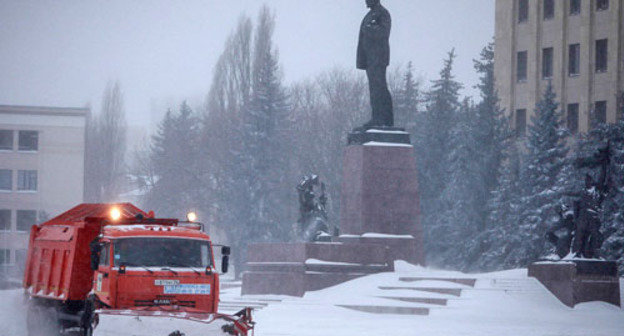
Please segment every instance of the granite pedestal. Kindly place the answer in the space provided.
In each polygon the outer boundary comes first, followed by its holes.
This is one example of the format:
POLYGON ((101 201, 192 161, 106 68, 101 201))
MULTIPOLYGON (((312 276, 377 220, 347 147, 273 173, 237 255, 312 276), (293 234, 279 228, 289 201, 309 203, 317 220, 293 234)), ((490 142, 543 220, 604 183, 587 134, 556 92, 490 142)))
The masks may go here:
POLYGON ((591 260, 584 259, 580 260, 560 261, 555 262, 547 261, 534 263, 529 266, 528 271, 528 275, 537 279, 564 304, 573 308, 576 304, 593 301, 603 301, 617 306, 621 306, 620 297, 620 287, 616 263, 611 261, 591 260))
POLYGON ((340 227, 342 236, 338 240, 344 242, 374 243, 388 246, 391 259, 401 259, 412 263, 424 265, 425 259, 423 248, 423 234, 420 222, 420 210, 417 167, 413 148, 409 143, 409 134, 397 130, 378 130, 382 133, 368 132, 360 135, 346 147, 344 152, 340 227), (382 142, 387 137, 404 140, 400 142, 382 142), (407 135, 407 142, 403 136, 407 135))

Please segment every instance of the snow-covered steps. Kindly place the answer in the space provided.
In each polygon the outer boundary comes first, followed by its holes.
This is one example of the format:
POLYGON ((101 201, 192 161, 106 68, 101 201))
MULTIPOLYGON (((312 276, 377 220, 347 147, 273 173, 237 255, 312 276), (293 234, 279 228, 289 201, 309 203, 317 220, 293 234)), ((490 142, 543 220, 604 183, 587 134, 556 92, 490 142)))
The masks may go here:
MULTIPOLYGON (((436 310, 445 309, 452 300, 457 302, 464 291, 473 290, 478 279, 465 277, 449 276, 438 274, 431 276, 416 274, 386 274, 377 276, 379 280, 374 287, 367 284, 366 295, 362 288, 355 290, 365 295, 358 300, 354 298, 344 299, 340 302, 336 302, 334 306, 366 313, 392 315, 418 315, 425 316, 436 310), (406 282, 414 283, 414 285, 405 285, 406 282)), ((342 290, 349 290, 345 284, 342 290)))
POLYGON ((335 306, 349 309, 368 313, 379 314, 404 315, 429 315, 429 308, 417 307, 390 306, 357 305, 337 305, 335 306))
POLYGON ((385 291, 396 290, 405 290, 418 291, 436 293, 457 296, 457 297, 461 296, 462 290, 461 288, 454 288, 432 287, 421 287, 399 286, 379 286, 378 288, 385 291))
POLYGON ((242 286, 242 282, 240 281, 229 281, 225 282, 221 282, 220 285, 221 290, 224 290, 234 288, 239 288, 242 286))
POLYGON ((448 299, 442 298, 419 297, 402 297, 382 296, 378 296, 378 298, 393 300, 404 302, 412 303, 416 303, 432 305, 445 306, 448 304, 448 299))
POLYGON ((538 292, 540 293, 544 291, 544 287, 536 279, 532 278, 524 277, 526 278, 500 278, 482 279, 482 288, 492 290, 499 290, 503 291, 507 293, 519 293, 538 292))
POLYGON ((409 282, 432 281, 441 281, 455 283, 472 287, 474 287, 477 279, 473 278, 453 278, 433 277, 399 277, 399 281, 405 282, 409 282))

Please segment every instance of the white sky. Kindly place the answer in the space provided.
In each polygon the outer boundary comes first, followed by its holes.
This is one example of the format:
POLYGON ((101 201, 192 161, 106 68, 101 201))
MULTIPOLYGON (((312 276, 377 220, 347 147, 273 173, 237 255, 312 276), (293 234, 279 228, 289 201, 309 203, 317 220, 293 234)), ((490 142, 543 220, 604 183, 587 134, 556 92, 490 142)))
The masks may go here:
MULTIPOLYGON (((367 10, 363 0, 187 0, 180 1, 152 0, 106 0, 0 0, 0 104, 67 106, 83 106, 90 104, 98 112, 103 90, 108 80, 120 80, 130 124, 156 124, 166 106, 176 106, 185 98, 195 105, 202 102, 209 89, 212 69, 222 49, 225 40, 243 12, 255 19, 259 7, 265 2, 277 12, 277 25, 274 40, 278 47, 286 82, 297 81, 337 66, 355 68, 355 53, 360 22, 367 10)), ((477 80, 472 64, 482 47, 492 39, 494 32, 494 0, 382 0, 382 4, 390 10, 393 18, 393 29, 391 39, 391 67, 414 61, 415 71, 427 81, 436 78, 447 52, 455 46, 458 57, 455 70, 458 79, 466 84, 465 94, 476 95, 473 86, 477 80)))

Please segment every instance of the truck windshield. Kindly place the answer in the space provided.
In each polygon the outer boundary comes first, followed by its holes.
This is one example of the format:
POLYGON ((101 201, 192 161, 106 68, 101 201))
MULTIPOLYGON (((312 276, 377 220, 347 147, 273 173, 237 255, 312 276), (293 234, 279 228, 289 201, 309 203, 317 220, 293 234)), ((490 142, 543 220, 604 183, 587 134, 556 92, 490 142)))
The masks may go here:
POLYGON ((209 242, 197 240, 166 238, 125 238, 114 241, 114 265, 119 266, 123 265, 132 266, 159 267, 188 267, 205 268, 211 266, 211 259, 209 242))

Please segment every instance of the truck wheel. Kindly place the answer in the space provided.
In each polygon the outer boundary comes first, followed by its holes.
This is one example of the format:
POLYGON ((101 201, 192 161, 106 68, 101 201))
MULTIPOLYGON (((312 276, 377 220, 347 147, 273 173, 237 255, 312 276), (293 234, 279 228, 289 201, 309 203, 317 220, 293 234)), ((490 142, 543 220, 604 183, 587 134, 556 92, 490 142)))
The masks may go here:
POLYGON ((87 325, 83 327, 83 336, 93 336, 95 327, 97 326, 98 316, 97 314, 94 314, 90 323, 87 325))
POLYGON ((99 321, 99 316, 95 311, 96 309, 95 304, 95 300, 92 296, 85 301, 85 310, 83 315, 82 324, 82 336, 93 336, 94 330, 97 325, 99 321))
POLYGON ((27 315, 27 328, 28 336, 60 336, 60 326, 56 317, 56 312, 54 308, 41 306, 31 301, 28 308, 27 315))

